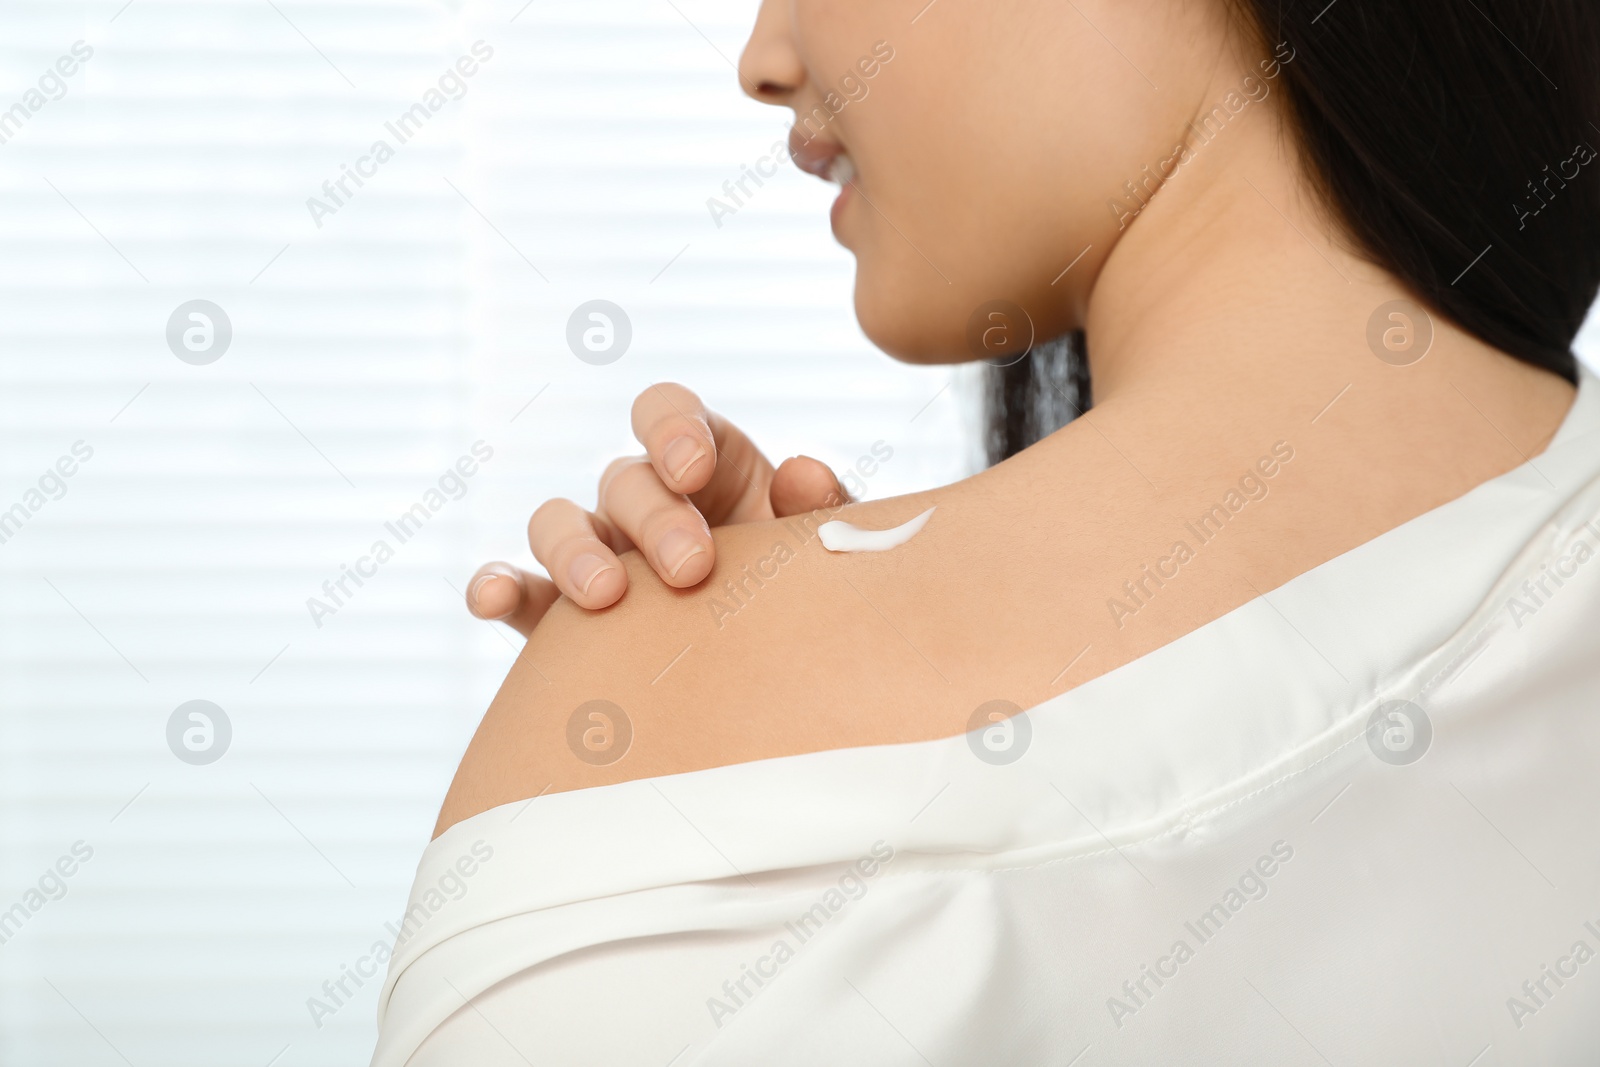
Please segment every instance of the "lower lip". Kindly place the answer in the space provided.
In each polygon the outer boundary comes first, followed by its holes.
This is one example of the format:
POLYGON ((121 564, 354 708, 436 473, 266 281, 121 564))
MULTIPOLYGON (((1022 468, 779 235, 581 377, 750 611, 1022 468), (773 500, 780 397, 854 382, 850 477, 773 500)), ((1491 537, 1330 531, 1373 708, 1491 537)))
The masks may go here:
POLYGON ((841 223, 842 214, 846 205, 855 196, 855 188, 853 182, 842 187, 830 210, 830 224, 836 233, 841 223))

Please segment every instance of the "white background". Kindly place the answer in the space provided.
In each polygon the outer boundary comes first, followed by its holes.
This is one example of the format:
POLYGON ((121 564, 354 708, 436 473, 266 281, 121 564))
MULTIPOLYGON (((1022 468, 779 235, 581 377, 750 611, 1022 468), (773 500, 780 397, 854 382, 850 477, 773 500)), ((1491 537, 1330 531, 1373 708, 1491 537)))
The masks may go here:
POLYGON ((516 638, 468 618, 458 592, 477 563, 498 556, 528 562, 522 527, 536 503, 555 494, 587 500, 606 460, 628 450, 627 405, 652 380, 681 379, 750 429, 776 459, 802 450, 844 465, 882 439, 895 450, 867 490, 874 498, 948 481, 970 469, 974 428, 964 378, 896 364, 871 350, 850 315, 851 260, 827 234, 828 188, 787 166, 719 229, 705 203, 787 132, 782 114, 742 98, 733 71, 755 0, 498 0, 455 7, 429 0, 144 0, 77 3, 7 0, 0 7, 0 109, 8 108, 78 39, 96 53, 0 152, 0 510, 12 506, 78 440, 94 455, 0 550, 0 912, 81 839, 94 856, 0 948, 0 1065, 262 1067, 364 1063, 371 1050, 377 978, 318 1028, 306 1002, 389 934, 459 754, 515 653, 516 638), (319 229, 305 203, 367 147, 479 38, 495 50, 466 88, 319 229), (495 454, 439 514, 319 629, 305 602, 353 562, 477 440, 495 454), (635 327, 632 348, 612 366, 584 365, 564 345, 568 314, 593 297, 622 304, 635 327), (179 362, 165 344, 167 317, 195 297, 222 305, 235 331, 225 356, 206 367, 179 362), (193 698, 220 704, 233 724, 231 748, 209 767, 181 763, 166 745, 168 716, 193 698))

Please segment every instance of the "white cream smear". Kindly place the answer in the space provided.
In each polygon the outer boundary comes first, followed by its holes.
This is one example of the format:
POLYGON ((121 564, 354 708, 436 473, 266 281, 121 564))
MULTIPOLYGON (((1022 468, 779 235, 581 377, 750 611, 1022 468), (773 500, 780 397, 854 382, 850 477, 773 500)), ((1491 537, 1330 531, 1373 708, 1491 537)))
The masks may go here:
POLYGON ((824 549, 834 552, 886 551, 905 543, 919 532, 936 509, 931 508, 903 524, 887 530, 866 530, 846 522, 837 520, 826 522, 816 529, 824 549))

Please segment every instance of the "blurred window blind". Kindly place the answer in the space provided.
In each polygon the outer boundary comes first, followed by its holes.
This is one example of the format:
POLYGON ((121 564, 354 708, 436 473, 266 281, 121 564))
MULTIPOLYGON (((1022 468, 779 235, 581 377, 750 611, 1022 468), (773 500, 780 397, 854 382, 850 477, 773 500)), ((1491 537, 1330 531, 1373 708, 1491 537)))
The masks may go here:
POLYGON ((633 450, 627 406, 655 380, 683 380, 751 431, 775 458, 806 451, 840 466, 884 440, 895 450, 864 490, 871 497, 959 477, 968 468, 971 421, 952 371, 902 367, 872 352, 849 311, 852 263, 827 233, 828 188, 786 165, 719 226, 706 202, 785 134, 782 114, 741 98, 732 68, 755 0, 9 0, 0 8, 0 1065, 277 1066, 365 1063, 383 968, 370 960, 398 914, 452 768, 520 644, 464 612, 459 590, 478 561, 529 561, 523 527, 540 500, 590 499, 612 455, 633 450), (633 341, 603 367, 577 360, 565 343, 580 303, 609 299, 628 313, 633 341), (168 723, 182 703, 212 701, 232 733, 212 763, 184 762, 168 723), (187 352, 180 304, 209 301, 209 352, 187 352))

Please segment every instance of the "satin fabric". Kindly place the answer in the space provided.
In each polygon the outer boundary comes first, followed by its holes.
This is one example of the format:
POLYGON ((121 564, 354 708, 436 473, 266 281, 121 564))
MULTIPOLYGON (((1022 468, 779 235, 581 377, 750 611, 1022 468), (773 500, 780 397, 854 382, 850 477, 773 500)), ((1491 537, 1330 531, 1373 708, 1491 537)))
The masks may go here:
POLYGON ((381 1001, 375 1066, 912 1064, 1593 1064, 1600 1061, 1600 445, 1600 390, 1589 373, 1551 447, 1530 462, 1283 585, 1149 655, 1036 707, 1007 726, 931 742, 814 753, 541 797, 492 809, 454 826, 427 847, 381 1001))

